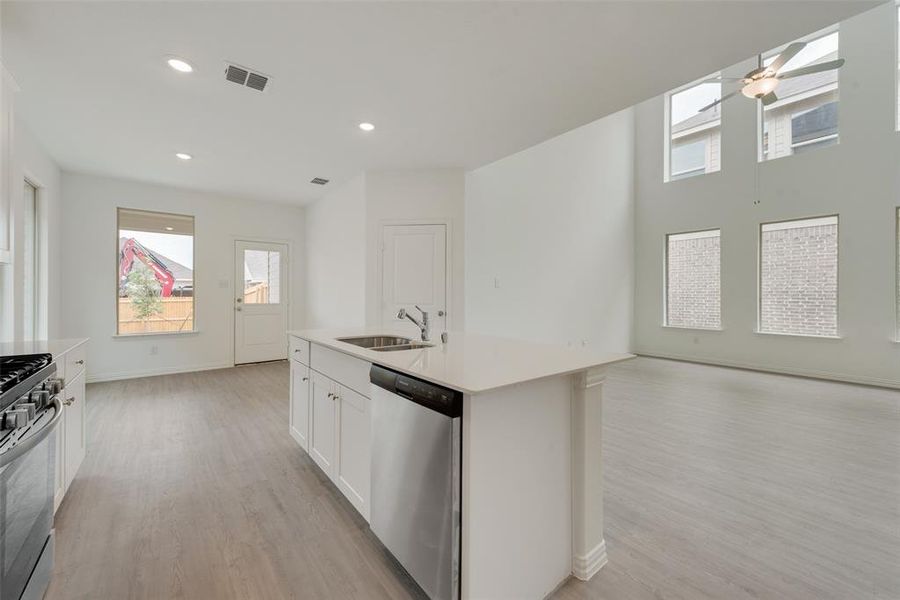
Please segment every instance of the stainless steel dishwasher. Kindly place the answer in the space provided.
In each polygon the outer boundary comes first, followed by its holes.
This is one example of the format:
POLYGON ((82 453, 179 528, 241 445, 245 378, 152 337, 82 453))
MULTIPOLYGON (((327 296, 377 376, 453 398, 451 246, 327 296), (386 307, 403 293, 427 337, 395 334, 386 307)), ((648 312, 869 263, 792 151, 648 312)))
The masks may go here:
POLYGON ((460 551, 461 431, 462 393, 373 365, 370 372, 372 407, 372 457, 370 525, 373 532, 428 596, 435 600, 456 600, 460 594, 460 551))

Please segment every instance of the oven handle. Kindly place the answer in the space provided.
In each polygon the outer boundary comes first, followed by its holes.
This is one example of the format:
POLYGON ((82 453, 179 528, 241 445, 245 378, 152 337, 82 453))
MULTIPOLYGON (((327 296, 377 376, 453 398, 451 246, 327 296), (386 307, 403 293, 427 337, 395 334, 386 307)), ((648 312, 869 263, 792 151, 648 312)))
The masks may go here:
POLYGON ((51 420, 46 424, 35 434, 27 438, 22 442, 0 455, 0 469, 4 468, 18 458, 39 444, 51 434, 62 414, 62 408, 58 399, 55 396, 52 401, 55 413, 51 420))

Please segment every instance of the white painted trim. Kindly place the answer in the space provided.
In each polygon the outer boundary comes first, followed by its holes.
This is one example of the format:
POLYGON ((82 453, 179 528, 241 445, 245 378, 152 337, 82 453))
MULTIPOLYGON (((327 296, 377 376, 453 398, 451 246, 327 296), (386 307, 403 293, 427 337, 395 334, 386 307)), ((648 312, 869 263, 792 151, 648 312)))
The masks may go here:
POLYGON ((608 557, 606 549, 605 538, 585 555, 573 557, 573 575, 578 579, 584 581, 590 580, 608 561, 608 557))
POLYGON ((804 369, 777 368, 741 361, 722 360, 718 358, 698 357, 669 353, 646 351, 637 348, 634 352, 639 356, 680 361, 691 363, 736 368, 754 371, 847 383, 889 388, 900 389, 900 379, 894 380, 871 377, 862 377, 848 374, 804 369))
POLYGON ((221 363, 210 363, 186 367, 171 367, 154 369, 127 371, 93 374, 89 375, 86 379, 86 383, 94 383, 123 380, 164 375, 196 372, 228 368, 235 368, 233 364, 223 362, 221 363))

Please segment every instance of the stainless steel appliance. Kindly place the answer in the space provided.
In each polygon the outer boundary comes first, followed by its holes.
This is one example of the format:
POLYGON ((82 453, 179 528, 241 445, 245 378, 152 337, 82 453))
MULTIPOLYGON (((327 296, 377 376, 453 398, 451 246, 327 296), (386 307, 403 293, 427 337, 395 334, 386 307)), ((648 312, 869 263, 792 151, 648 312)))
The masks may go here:
POLYGON ((0 357, 0 600, 38 600, 43 597, 51 576, 53 560, 53 522, 57 431, 57 425, 62 413, 57 395, 63 387, 63 382, 55 377, 56 367, 49 353, 0 357))
POLYGON ((370 372, 372 404, 372 460, 370 526, 373 532, 428 596, 435 600, 454 600, 460 597, 461 514, 460 509, 461 475, 461 431, 462 393, 373 365, 370 372))

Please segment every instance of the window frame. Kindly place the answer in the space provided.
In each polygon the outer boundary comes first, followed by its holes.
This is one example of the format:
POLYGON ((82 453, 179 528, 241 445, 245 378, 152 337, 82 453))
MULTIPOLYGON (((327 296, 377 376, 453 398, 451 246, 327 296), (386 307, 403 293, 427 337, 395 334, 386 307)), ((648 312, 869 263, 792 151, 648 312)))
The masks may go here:
POLYGON ((900 205, 895 207, 894 215, 895 225, 895 238, 894 242, 895 248, 895 268, 894 266, 895 288, 894 292, 895 294, 895 342, 900 343, 900 205))
MULTIPOLYGON (((838 54, 840 54, 841 43, 840 34, 840 23, 836 23, 807 35, 798 38, 760 55, 763 64, 770 58, 776 56, 790 44, 799 41, 809 43, 836 33, 838 34, 838 54)), ((760 100, 756 100, 757 108, 757 163, 763 163, 795 156, 793 149, 795 145, 791 144, 792 154, 771 158, 767 158, 769 151, 764 151, 765 123, 765 108, 760 100)), ((838 133, 803 142, 797 146, 811 145, 825 141, 835 140, 833 144, 827 145, 840 145, 840 100, 841 80, 840 69, 838 69, 837 89, 838 99, 838 133)))
POLYGON ((722 227, 709 227, 707 228, 673 232, 664 234, 663 271, 663 302, 662 327, 666 329, 673 329, 687 331, 720 332, 724 330, 724 318, 725 314, 722 290, 723 257, 722 246, 722 227), (719 327, 692 327, 670 324, 668 311, 669 307, 669 239, 673 236, 707 233, 708 232, 717 232, 720 241, 719 256, 719 327))
MULTIPOLYGON (((667 183, 689 179, 702 175, 710 175, 722 172, 724 168, 723 151, 723 142, 724 103, 720 102, 718 108, 720 112, 719 121, 719 168, 715 171, 707 172, 704 165, 704 171, 692 174, 692 170, 678 173, 672 173, 672 125, 671 121, 672 111, 672 100, 675 95, 701 84, 708 79, 722 77, 722 71, 718 70, 708 75, 697 79, 673 89, 664 94, 663 129, 664 142, 663 181, 667 183)), ((722 94, 721 83, 720 84, 720 99, 722 94)))
POLYGON ((197 226, 195 215, 174 212, 158 211, 122 206, 116 206, 116 224, 114 240, 115 249, 114 272, 114 289, 115 305, 113 339, 125 339, 150 336, 189 336, 198 334, 200 331, 198 326, 196 269, 192 267, 194 274, 192 286, 192 326, 191 330, 173 331, 147 332, 120 333, 119 328, 119 281, 119 265, 120 255, 119 240, 121 228, 121 211, 157 215, 166 215, 181 218, 190 218, 192 222, 192 241, 191 246, 192 256, 196 265, 197 226))
POLYGON ((826 340, 839 340, 844 338, 841 333, 840 306, 840 278, 841 246, 840 242, 841 232, 839 212, 809 216, 760 222, 757 231, 757 321, 754 333, 758 335, 804 338, 826 340), (763 330, 761 326, 762 322, 762 306, 763 294, 762 275, 763 253, 763 227, 767 225, 774 225, 793 222, 832 218, 837 220, 837 235, 835 265, 836 270, 835 319, 835 335, 829 335, 790 333, 763 330))

